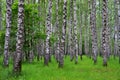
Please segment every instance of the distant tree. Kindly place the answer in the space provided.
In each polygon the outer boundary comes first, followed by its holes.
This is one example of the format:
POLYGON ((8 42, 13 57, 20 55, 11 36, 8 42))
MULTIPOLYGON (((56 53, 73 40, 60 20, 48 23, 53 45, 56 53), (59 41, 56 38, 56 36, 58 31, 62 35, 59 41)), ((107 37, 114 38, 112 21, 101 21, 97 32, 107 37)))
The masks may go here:
POLYGON ((69 42, 70 54, 70 60, 73 61, 74 57, 74 51, 73 46, 74 48, 73 39, 73 0, 70 0, 70 20, 69 33, 69 39, 70 37, 69 42))
POLYGON ((118 48, 119 48, 118 50, 119 62, 120 65, 120 0, 117 0, 118 13, 118 48))
POLYGON ((6 11, 7 9, 6 14, 6 29, 5 40, 4 49, 4 53, 3 64, 4 66, 8 66, 9 64, 8 60, 9 62, 9 46, 10 38, 11 24, 12 10, 11 8, 12 4, 12 0, 6 0, 6 11))
MULTIPOLYGON (((41 56, 41 45, 42 41, 40 40, 37 42, 40 44, 37 44, 37 59, 39 62, 39 60, 41 56)), ((38 0, 38 17, 42 16, 41 15, 41 5, 40 7, 41 0, 38 0)), ((41 24, 39 20, 38 22, 38 26, 42 25, 41 24)))
POLYGON ((24 0, 19 0, 18 9, 18 26, 17 39, 16 48, 15 57, 14 61, 15 59, 13 67, 13 71, 16 73, 20 73, 22 68, 21 69, 22 65, 22 56, 23 48, 22 50, 23 46, 24 42, 23 44, 24 40, 24 0))
POLYGON ((118 14, 117 16, 118 13, 117 0, 114 0, 114 7, 115 11, 114 9, 115 13, 115 17, 114 15, 115 22, 114 29, 114 58, 117 56, 118 52, 118 14))
POLYGON ((0 31, 2 28, 2 0, 0 0, 0 31))
MULTIPOLYGON (((83 55, 82 46, 82 26, 83 22, 82 19, 83 21, 82 17, 83 13, 81 9, 82 9, 81 5, 79 5, 79 12, 80 18, 79 16, 80 20, 79 25, 80 23, 79 30, 80 34, 79 39, 79 52, 81 60, 82 60, 82 53, 83 55)), ((80 0, 78 1, 81 2, 80 0)))
MULTIPOLYGON (((42 16, 41 15, 41 5, 40 7, 41 0, 38 0, 38 17, 42 16)), ((40 26, 40 21, 38 21, 38 25, 40 26)))
POLYGON ((32 0, 33 2, 31 3, 35 4, 36 2, 36 0, 32 0))
POLYGON ((90 37, 91 33, 91 29, 90 25, 91 19, 90 20, 91 14, 90 16, 91 12, 91 8, 92 10, 91 5, 91 0, 87 0, 88 2, 87 6, 88 4, 88 27, 86 33, 87 31, 88 37, 88 43, 87 41, 88 45, 87 43, 88 49, 88 57, 91 58, 92 51, 91 44, 90 39, 91 41, 91 35, 90 37))

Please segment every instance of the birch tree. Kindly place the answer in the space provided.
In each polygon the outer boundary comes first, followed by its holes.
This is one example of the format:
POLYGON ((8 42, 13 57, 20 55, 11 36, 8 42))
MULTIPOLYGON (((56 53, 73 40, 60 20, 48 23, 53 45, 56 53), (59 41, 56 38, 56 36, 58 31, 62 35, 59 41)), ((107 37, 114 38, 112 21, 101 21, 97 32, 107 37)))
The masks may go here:
POLYGON ((46 35, 47 35, 45 47, 46 47, 44 58, 44 64, 47 65, 48 65, 49 60, 50 56, 50 42, 48 41, 50 41, 51 27, 51 20, 52 6, 52 0, 49 0, 48 3, 48 9, 47 13, 46 26, 46 35))
POLYGON ((90 24, 91 26, 91 30, 92 36, 91 34, 92 38, 92 50, 94 62, 95 64, 97 61, 97 49, 98 51, 97 42, 97 38, 96 25, 96 0, 92 0, 92 7, 90 16, 91 16, 90 24))
POLYGON ((5 40, 4 49, 4 53, 3 64, 4 66, 8 66, 9 65, 9 61, 8 63, 9 59, 9 46, 10 38, 11 24, 12 11, 11 7, 12 5, 12 0, 6 0, 6 27, 5 40))
POLYGON ((79 63, 78 62, 78 45, 77 32, 77 12, 76 14, 77 10, 76 0, 73 1, 74 11, 74 50, 75 56, 74 54, 75 58, 75 64, 79 63))
POLYGON ((16 73, 20 73, 22 68, 22 54, 23 50, 22 52, 24 38, 23 35, 24 37, 24 0, 19 0, 18 9, 18 26, 17 39, 16 47, 15 58, 13 69, 14 72, 16 73))
MULTIPOLYGON (((77 16, 80 16, 78 17, 77 18, 78 22, 77 20, 78 27, 78 31, 77 29, 78 33, 77 31, 78 37, 78 54, 80 55, 81 61, 82 59, 82 24, 81 26, 82 22, 82 16, 81 5, 78 5, 77 14, 77 16)), ((79 0, 78 2, 80 3, 82 1, 79 0)))
POLYGON ((0 31, 2 28, 2 0, 0 0, 0 31))
POLYGON ((57 46, 56 50, 55 57, 57 61, 58 62, 59 62, 59 58, 60 48, 60 37, 59 33, 60 35, 59 30, 59 17, 57 16, 59 16, 58 12, 59 8, 58 3, 59 5, 59 0, 56 0, 56 27, 57 31, 56 29, 57 35, 57 39, 56 48, 57 46))
POLYGON ((117 0, 118 13, 118 51, 119 61, 119 65, 120 63, 120 0, 117 0))
POLYGON ((118 52, 118 42, 117 44, 118 40, 118 13, 117 0, 114 0, 114 7, 115 11, 114 9, 115 13, 115 17, 114 15, 115 20, 114 31, 114 58, 117 56, 118 52))
POLYGON ((108 40, 107 42, 108 38, 108 8, 107 10, 108 5, 107 7, 108 0, 103 0, 103 4, 102 13, 102 21, 103 25, 102 36, 102 40, 103 54, 103 66, 107 66, 107 60, 108 50, 108 46, 107 48, 108 40))
POLYGON ((72 61, 74 58, 74 51, 73 46, 74 48, 73 41, 73 0, 70 0, 70 22, 69 31, 70 29, 69 33, 70 41, 69 40, 70 46, 69 44, 70 52, 70 60, 72 61))
MULTIPOLYGON (((39 40, 38 42, 39 44, 37 46, 37 59, 39 62, 39 58, 41 57, 41 51, 42 45, 41 47, 42 41, 43 40, 39 40)), ((41 0, 38 0, 38 17, 42 16, 41 15, 41 5, 40 7, 41 0)), ((38 20, 38 25, 41 26, 40 20, 39 22, 38 20)))
POLYGON ((60 43, 61 41, 60 45, 60 49, 59 60, 59 65, 57 65, 61 68, 62 68, 64 64, 64 60, 65 46, 65 42, 66 32, 67 18, 67 0, 64 0, 63 9, 63 19, 62 32, 62 37, 60 43))

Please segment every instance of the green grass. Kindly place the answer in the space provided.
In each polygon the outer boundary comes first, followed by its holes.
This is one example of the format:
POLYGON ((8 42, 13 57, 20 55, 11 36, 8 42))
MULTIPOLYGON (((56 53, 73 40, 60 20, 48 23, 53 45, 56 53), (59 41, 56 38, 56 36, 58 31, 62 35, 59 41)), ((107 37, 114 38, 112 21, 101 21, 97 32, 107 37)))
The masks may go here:
MULTIPOLYGON (((102 64, 102 58, 99 57, 98 59, 98 63, 95 65, 94 65, 92 60, 84 56, 82 62, 79 58, 79 62, 76 66, 74 63, 75 62, 70 62, 70 61, 69 57, 65 58, 64 67, 63 69, 59 69, 58 66, 58 65, 54 59, 52 59, 52 61, 49 65, 48 67, 47 67, 43 65, 43 61, 35 61, 31 64, 27 63, 24 62, 22 68, 22 72, 20 76, 16 76, 12 74, 12 63, 10 63, 10 65, 8 69, 6 69, 1 66, 0 67, 0 80, 120 80, 120 64, 118 64, 118 59, 114 60, 113 58, 110 59, 108 63, 108 67, 103 67, 102 64)), ((0 57, 0 65, 2 65, 2 60, 0 57)))

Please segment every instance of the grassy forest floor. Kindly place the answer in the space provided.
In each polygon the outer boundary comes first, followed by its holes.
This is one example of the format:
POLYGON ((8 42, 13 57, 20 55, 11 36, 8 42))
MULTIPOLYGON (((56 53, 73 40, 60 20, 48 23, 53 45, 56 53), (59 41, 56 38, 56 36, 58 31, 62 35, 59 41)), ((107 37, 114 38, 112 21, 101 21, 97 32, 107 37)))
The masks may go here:
POLYGON ((82 62, 79 58, 79 62, 78 64, 74 64, 74 62, 70 62, 70 61, 69 57, 65 58, 64 67, 63 69, 59 69, 58 66, 58 65, 54 59, 52 57, 52 62, 50 63, 48 67, 43 65, 43 60, 41 61, 35 61, 31 64, 30 64, 26 62, 24 62, 22 68, 22 72, 20 76, 16 76, 12 74, 12 61, 10 64, 8 70, 6 67, 6 69, 1 66, 2 64, 2 58, 0 58, 0 80, 120 80, 120 64, 118 64, 118 59, 115 59, 111 58, 108 63, 108 67, 103 67, 102 64, 102 58, 99 57, 98 60, 98 62, 95 66, 93 63, 92 59, 87 58, 89 57, 83 56, 83 59, 82 62))

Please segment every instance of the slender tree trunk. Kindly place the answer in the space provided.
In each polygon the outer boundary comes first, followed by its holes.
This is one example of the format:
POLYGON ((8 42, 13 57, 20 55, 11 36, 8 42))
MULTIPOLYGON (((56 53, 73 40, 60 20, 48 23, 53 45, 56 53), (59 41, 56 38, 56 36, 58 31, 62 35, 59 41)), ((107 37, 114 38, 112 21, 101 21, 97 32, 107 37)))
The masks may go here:
MULTIPOLYGON (((98 40, 99 42, 98 41, 99 47, 98 45, 99 49, 99 55, 102 56, 103 52, 102 48, 103 50, 102 45, 102 28, 101 27, 102 25, 101 20, 102 22, 101 17, 101 13, 99 13, 99 19, 100 19, 99 23, 99 27, 98 31, 99 29, 99 34, 97 34, 101 36, 97 38, 100 40, 98 40)), ((99 11, 101 11, 101 0, 99 0, 99 11)))
POLYGON ((17 37, 16 50, 15 56, 14 67, 13 71, 16 73, 20 73, 22 68, 22 52, 24 37, 23 38, 24 34, 24 0, 19 0, 18 9, 18 28, 17 37))
POLYGON ((79 63, 78 62, 78 45, 77 32, 77 12, 76 14, 77 10, 76 0, 73 1, 74 11, 74 47, 75 59, 75 64, 79 63))
POLYGON ((87 35, 87 31, 86 33, 87 29, 87 25, 86 24, 87 18, 86 14, 88 13, 84 13, 84 51, 86 56, 87 54, 87 37, 86 39, 87 35))
POLYGON ((49 0, 48 5, 48 10, 46 22, 46 32, 47 36, 46 41, 46 46, 45 44, 46 48, 44 58, 44 64, 47 65, 48 65, 48 63, 50 59, 49 60, 50 56, 50 42, 48 41, 50 41, 51 27, 51 20, 52 6, 52 0, 49 0))
POLYGON ((0 0, 0 31, 2 28, 2 0, 0 0))
POLYGON ((58 3, 59 5, 59 0, 56 0, 56 27, 57 37, 57 41, 56 45, 57 49, 56 47, 55 57, 58 63, 59 61, 59 57, 60 45, 60 37, 59 33, 60 35, 59 30, 59 17, 57 16, 59 16, 58 12, 59 8, 58 3))
POLYGON ((36 44, 37 52, 37 61, 41 60, 40 59, 40 55, 38 54, 40 54, 40 50, 39 47, 41 46, 37 45, 36 44))
POLYGON ((92 50, 94 62, 95 65, 97 61, 97 52, 98 48, 97 43, 97 38, 96 25, 96 0, 92 0, 92 4, 91 17, 91 23, 90 21, 92 35, 92 50))
POLYGON ((74 57, 73 53, 74 55, 74 51, 73 46, 74 48, 73 43, 73 0, 71 0, 70 3, 70 29, 69 33, 70 39, 70 46, 69 44, 70 52, 70 60, 73 61, 74 57))
POLYGON ((91 1, 87 0, 88 9, 87 14, 87 32, 86 30, 87 34, 87 49, 88 47, 87 52, 89 54, 87 54, 89 58, 91 56, 90 51, 91 51, 90 48, 91 48, 90 45, 90 36, 91 38, 90 33, 90 21, 89 23, 90 17, 90 2, 91 1))
POLYGON ((79 44, 80 56, 81 61, 82 59, 82 52, 83 54, 82 47, 82 22, 83 24, 82 19, 83 21, 82 16, 82 12, 80 12, 80 20, 81 18, 80 25, 80 39, 79 44))
POLYGON ((118 14, 117 16, 118 12, 117 14, 118 10, 117 5, 117 0, 114 0, 114 5, 115 11, 114 9, 115 15, 114 17, 115 19, 114 32, 114 58, 117 56, 118 52, 118 42, 117 44, 118 40, 118 14))
MULTIPOLYGON (((109 16, 109 20, 110 24, 109 22, 110 27, 109 36, 110 34, 109 39, 110 51, 110 53, 109 58, 111 54, 112 56, 114 54, 113 50, 114 52, 114 45, 113 47, 114 43, 113 41, 114 41, 113 37, 114 29, 112 27, 115 25, 111 23, 113 22, 111 21, 114 21, 114 18, 110 17, 109 16)), ((112 11, 110 15, 110 16, 114 15, 114 8, 112 7, 114 2, 114 0, 111 2, 109 2, 110 6, 110 7, 112 10, 110 11, 112 11)))
POLYGON ((63 21, 62 32, 62 36, 60 45, 60 49, 59 60, 59 65, 58 65, 61 69, 63 67, 64 63, 64 57, 65 49, 64 45, 65 47, 65 42, 66 32, 67 18, 67 0, 64 0, 63 11, 63 21))
POLYGON ((118 2, 117 0, 118 12, 118 51, 119 61, 119 65, 120 63, 120 0, 118 2))
MULTIPOLYGON (((79 29, 78 30, 79 36, 78 49, 78 53, 80 56, 81 61, 82 59, 82 16, 81 5, 79 5, 78 8, 78 17, 79 15, 78 20, 79 20, 78 23, 79 29)), ((81 1, 79 0, 79 4, 81 1)))
MULTIPOLYGON (((91 19, 91 9, 92 11, 91 4, 91 0, 88 0, 88 12, 89 10, 88 14, 89 12, 88 19, 89 19, 88 24, 89 28, 88 26, 88 32, 89 36, 91 33, 91 25, 90 27, 91 19)), ((91 43, 90 39, 91 41, 91 36, 90 36, 89 37, 88 43, 89 41, 88 45, 89 43, 89 52, 88 57, 91 58, 92 49, 91 47, 91 43)))
MULTIPOLYGON (((41 61, 42 59, 42 48, 43 42, 42 44, 43 40, 42 41, 40 38, 38 47, 38 51, 37 54, 38 52, 37 57, 38 62, 40 57, 41 61)), ((42 3, 41 0, 38 0, 38 17, 39 17, 43 16, 41 14, 42 9, 41 4, 42 3)), ((43 21, 38 21, 39 28, 40 26, 41 28, 41 22, 43 21)), ((40 32, 42 29, 39 29, 40 32)))
POLYGON ((85 51, 85 53, 88 57, 89 53, 89 42, 88 44, 89 40, 88 42, 89 34, 89 33, 88 29, 89 31, 88 26, 88 14, 86 12, 84 16, 85 18, 85 30, 84 34, 85 32, 84 36, 85 34, 84 39, 85 43, 84 41, 85 51))
MULTIPOLYGON (((111 54, 111 46, 110 46, 110 41, 112 40, 110 39, 110 34, 111 34, 111 22, 110 22, 111 20, 110 19, 111 19, 111 17, 108 17, 108 22, 109 24, 108 24, 107 35, 108 35, 108 38, 107 38, 107 49, 108 49, 108 54, 107 54, 107 57, 109 59, 110 58, 110 54, 111 54)), ((110 5, 112 3, 108 2, 108 5, 110 5)), ((111 16, 109 15, 110 13, 108 13, 108 16, 111 16)), ((110 8, 110 7, 108 6, 110 8)), ((111 12, 111 13, 113 13, 111 12)), ((111 10, 112 11, 112 10, 111 10)))
MULTIPOLYGON (((41 5, 40 7, 41 0, 38 0, 38 17, 42 16, 41 15, 41 5)), ((38 23, 39 27, 41 23, 40 24, 40 20, 38 23)))
MULTIPOLYGON (((29 49, 30 47, 29 54, 29 63, 32 63, 34 58, 33 47, 32 48, 33 44, 32 46, 33 41, 31 37, 31 40, 29 42, 29 49)), ((31 31, 31 33, 32 33, 32 32, 31 31)))
POLYGON ((107 66, 107 62, 108 48, 108 40, 107 42, 108 38, 108 8, 107 10, 108 5, 107 7, 108 0, 103 0, 103 9, 102 16, 103 24, 102 37, 102 42, 103 46, 102 44, 103 48, 103 66, 107 66))
MULTIPOLYGON (((31 35, 29 37, 31 38, 29 39, 29 48, 31 49, 29 50, 29 63, 32 63, 34 59, 34 52, 33 52, 33 47, 34 45, 33 45, 33 41, 35 41, 33 40, 34 35, 32 35, 33 34, 33 30, 31 28, 29 33, 31 33, 31 35), (32 36, 31 36, 32 35, 32 36)), ((32 17, 32 26, 35 26, 35 18, 34 17, 32 17)), ((35 6, 36 0, 32 0, 32 4, 34 4, 35 6)), ((33 10, 35 7, 33 7, 33 10)), ((31 27, 30 25, 29 27, 31 27)))
POLYGON ((8 60, 9 62, 9 46, 10 38, 11 24, 12 10, 11 8, 12 4, 12 0, 6 0, 6 4, 7 2, 6 6, 7 10, 6 15, 6 31, 5 38, 4 51, 4 55, 3 64, 4 66, 8 66, 9 64, 8 60))
POLYGON ((30 2, 30 0, 27 0, 28 5, 30 2))
POLYGON ((33 2, 31 3, 35 4, 36 2, 36 0, 32 0, 33 2))
POLYGON ((14 2, 14 0, 12 0, 12 5, 14 2))

